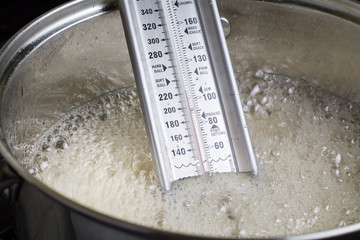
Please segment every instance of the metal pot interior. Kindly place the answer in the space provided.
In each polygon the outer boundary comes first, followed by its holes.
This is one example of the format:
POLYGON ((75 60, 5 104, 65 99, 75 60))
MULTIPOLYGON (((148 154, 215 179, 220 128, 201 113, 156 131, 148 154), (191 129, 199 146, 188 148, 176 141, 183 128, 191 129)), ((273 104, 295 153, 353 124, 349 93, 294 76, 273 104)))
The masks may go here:
MULTIPOLYGON (((16 35, 4 46, 0 57, 1 95, 1 123, 2 151, 12 166, 25 178, 36 184, 40 184, 17 163, 17 159, 26 158, 24 149, 13 147, 35 141, 42 132, 47 129, 62 116, 70 110, 87 102, 96 97, 113 90, 134 85, 133 77, 126 43, 116 2, 112 0, 94 1, 96 0, 72 2, 38 19, 16 35)), ((227 40, 232 58, 241 64, 234 66, 236 71, 247 69, 261 69, 265 72, 279 73, 297 78, 302 78, 326 90, 337 94, 360 105, 359 84, 360 69, 357 65, 360 61, 360 45, 356 43, 360 38, 360 5, 353 1, 256 1, 244 0, 228 1, 217 1, 222 15, 231 22, 231 32, 227 40)), ((360 230, 360 224, 349 227, 349 231, 360 230)), ((335 230, 323 234, 336 235, 335 230)))

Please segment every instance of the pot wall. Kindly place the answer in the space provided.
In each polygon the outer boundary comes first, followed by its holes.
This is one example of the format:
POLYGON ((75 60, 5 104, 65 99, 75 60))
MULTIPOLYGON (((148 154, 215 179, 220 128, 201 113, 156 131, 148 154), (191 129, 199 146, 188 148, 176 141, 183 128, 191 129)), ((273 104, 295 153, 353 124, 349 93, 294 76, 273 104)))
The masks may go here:
MULTIPOLYGON (((116 222, 112 225, 113 220, 79 207, 48 189, 20 167, 16 160, 25 157, 22 143, 30 143, 36 139, 42 131, 48 128, 67 111, 109 91, 134 84, 126 43, 116 2, 110 0, 98 1, 92 0, 72 2, 39 19, 17 35, 4 48, 0 56, 0 71, 2 91, 1 113, 2 141, 1 150, 11 165, 27 181, 20 185, 15 203, 20 233, 27 239, 55 239, 56 234, 60 234, 57 239, 87 239, 96 232, 111 236, 121 237, 125 228, 139 233, 138 227, 116 222), (46 226, 44 230, 37 230, 39 219, 46 226), (93 224, 101 226, 101 231, 95 227, 85 227, 93 224), (106 224, 94 220, 103 219, 106 224), (79 229, 87 231, 81 233, 79 229)), ((232 25, 232 31, 228 39, 229 49, 239 49, 231 52, 232 58, 241 61, 236 70, 261 68, 265 71, 285 74, 306 79, 325 89, 336 93, 355 102, 360 104, 359 83, 360 70, 357 66, 360 61, 360 45, 356 43, 360 37, 359 20, 360 6, 352 1, 315 1, 310 9, 292 4, 280 4, 281 1, 268 2, 258 1, 225 1, 219 1, 219 7, 223 16, 227 17, 232 25), (324 12, 334 12, 339 16, 329 15, 324 12)), ((140 228, 142 233, 149 233, 149 229, 140 228)), ((308 1, 295 1, 300 4, 308 1)), ((155 236, 160 236, 158 231, 155 236)))

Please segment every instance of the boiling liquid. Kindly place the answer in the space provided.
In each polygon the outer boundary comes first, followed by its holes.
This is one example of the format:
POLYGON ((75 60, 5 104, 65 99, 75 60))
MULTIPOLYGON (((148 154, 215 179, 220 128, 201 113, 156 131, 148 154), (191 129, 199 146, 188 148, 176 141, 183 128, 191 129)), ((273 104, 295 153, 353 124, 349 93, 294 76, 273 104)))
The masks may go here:
POLYGON ((359 183, 360 159, 360 108, 353 103, 312 86, 304 81, 258 71, 237 74, 245 114, 260 170, 259 176, 254 177, 247 174, 218 174, 211 177, 205 176, 177 181, 170 192, 162 192, 156 178, 136 90, 132 88, 124 89, 109 93, 94 100, 69 113, 43 135, 30 149, 31 157, 24 159, 22 163, 39 179, 62 194, 92 209, 125 221, 160 229, 185 233, 211 236, 242 237, 280 236, 306 233, 346 226, 360 221, 360 187, 359 183))

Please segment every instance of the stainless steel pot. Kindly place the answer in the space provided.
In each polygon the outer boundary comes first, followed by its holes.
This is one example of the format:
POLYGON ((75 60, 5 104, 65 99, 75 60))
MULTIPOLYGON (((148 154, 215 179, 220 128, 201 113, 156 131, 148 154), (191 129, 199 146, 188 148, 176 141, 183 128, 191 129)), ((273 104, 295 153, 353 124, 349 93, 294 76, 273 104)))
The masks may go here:
MULTIPOLYGON (((1 124, 1 140, 0 149, 7 162, 1 166, 0 185, 1 189, 6 189, 13 205, 17 232, 20 239, 126 239, 177 239, 196 238, 178 233, 162 232, 121 221, 100 214, 81 206, 50 189, 27 172, 18 162, 24 155, 24 150, 13 146, 34 141, 40 133, 49 127, 60 117, 68 111, 106 92, 119 88, 134 85, 126 44, 116 0, 78 0, 59 7, 34 21, 19 32, 0 50, 1 106, 0 112, 1 124), (40 118, 42 122, 34 121, 40 118)), ((358 65, 360 61, 360 5, 357 1, 343 0, 303 0, 293 1, 219 0, 220 13, 231 22, 231 32, 228 39, 229 49, 241 49, 231 52, 233 58, 242 63, 234 68, 249 69, 263 69, 296 77, 302 77, 327 90, 360 104, 360 69, 358 65)), ((290 237, 292 239, 309 239, 339 236, 360 236, 360 222, 353 225, 333 230, 290 237)))

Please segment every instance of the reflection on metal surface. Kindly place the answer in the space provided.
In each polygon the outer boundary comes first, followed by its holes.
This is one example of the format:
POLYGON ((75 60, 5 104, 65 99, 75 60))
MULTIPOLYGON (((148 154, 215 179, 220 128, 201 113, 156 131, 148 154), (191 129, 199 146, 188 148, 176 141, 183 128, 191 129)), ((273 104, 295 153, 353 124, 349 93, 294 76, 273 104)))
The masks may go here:
POLYGON ((231 25, 227 18, 223 17, 221 17, 221 21, 223 29, 224 34, 226 38, 229 37, 229 36, 231 32, 231 25))

